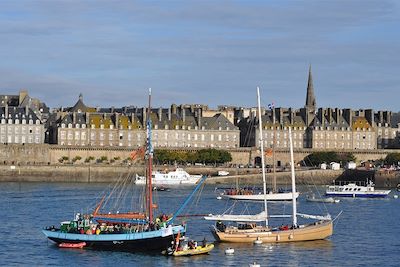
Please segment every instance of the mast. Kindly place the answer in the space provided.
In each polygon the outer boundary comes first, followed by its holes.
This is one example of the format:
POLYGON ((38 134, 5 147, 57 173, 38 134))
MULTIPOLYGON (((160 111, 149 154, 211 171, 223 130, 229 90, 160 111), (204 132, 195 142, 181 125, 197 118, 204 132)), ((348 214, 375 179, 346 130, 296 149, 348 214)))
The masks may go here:
POLYGON ((150 118, 151 112, 151 88, 149 88, 149 96, 146 128, 147 126, 147 148, 146 146, 147 152, 147 177, 146 181, 147 185, 146 193, 147 191, 146 198, 147 214, 149 219, 149 223, 153 221, 153 208, 152 187, 152 165, 153 157, 152 136, 151 130, 152 126, 151 117, 150 118))
POLYGON ((295 195, 296 191, 295 176, 294 164, 293 147, 291 129, 291 127, 289 127, 289 136, 290 150, 291 168, 292 189, 292 194, 293 212, 292 216, 293 222, 293 226, 297 226, 297 204, 295 195))
POLYGON ((276 124, 275 126, 276 121, 275 108, 274 106, 272 111, 273 121, 273 157, 273 177, 273 192, 277 192, 276 175, 276 160, 275 155, 276 149, 276 124))
POLYGON ((261 108, 260 100, 260 96, 259 87, 257 87, 257 99, 258 105, 259 125, 259 130, 260 136, 259 140, 260 142, 261 156, 262 172, 263 184, 264 204, 264 209, 266 216, 265 223, 267 227, 268 225, 268 213, 267 209, 266 190, 266 182, 264 154, 264 145, 262 127, 261 108))

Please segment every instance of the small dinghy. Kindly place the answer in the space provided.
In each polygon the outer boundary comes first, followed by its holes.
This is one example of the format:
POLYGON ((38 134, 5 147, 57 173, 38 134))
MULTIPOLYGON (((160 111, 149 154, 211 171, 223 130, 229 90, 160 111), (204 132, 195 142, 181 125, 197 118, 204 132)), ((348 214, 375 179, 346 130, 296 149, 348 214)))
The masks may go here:
POLYGON ((315 195, 311 195, 313 196, 307 196, 307 201, 311 202, 315 202, 332 203, 338 203, 341 201, 338 199, 334 199, 333 197, 321 198, 316 198, 315 195))
POLYGON ((86 246, 86 243, 85 242, 81 242, 79 243, 60 243, 58 246, 61 248, 80 248, 80 249, 86 246))
POLYGON ((173 246, 162 252, 162 254, 173 256, 191 256, 205 254, 209 253, 214 247, 214 243, 207 243, 206 239, 204 238, 202 242, 202 245, 198 245, 198 241, 190 240, 186 237, 180 237, 180 233, 179 232, 173 243, 173 246))
POLYGON ((211 244, 207 244, 204 246, 197 246, 193 248, 189 248, 189 247, 185 249, 179 250, 174 251, 172 255, 175 256, 189 256, 205 254, 209 253, 214 247, 214 244, 210 243, 211 244))

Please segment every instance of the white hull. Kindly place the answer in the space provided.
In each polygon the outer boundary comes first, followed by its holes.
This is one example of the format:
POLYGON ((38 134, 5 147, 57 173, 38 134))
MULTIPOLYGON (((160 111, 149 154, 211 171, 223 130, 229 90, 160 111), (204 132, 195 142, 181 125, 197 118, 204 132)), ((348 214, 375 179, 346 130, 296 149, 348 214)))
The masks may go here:
POLYGON ((377 198, 384 197, 385 197, 389 194, 391 190, 375 190, 374 185, 371 181, 365 186, 360 186, 353 183, 350 183, 346 185, 336 185, 328 186, 326 190, 326 196, 349 197, 377 198))
MULTIPOLYGON (((152 180, 152 184, 155 185, 171 185, 190 184, 195 184, 199 181, 200 177, 199 178, 188 180, 182 180, 174 179, 176 180, 168 179, 162 179, 152 180)), ((141 185, 145 185, 147 181, 143 180, 137 180, 136 179, 135 184, 141 185)))
MULTIPOLYGON (((289 193, 269 193, 265 195, 264 194, 250 195, 224 195, 222 196, 231 199, 239 200, 256 201, 262 201, 265 199, 268 201, 291 201, 293 198, 292 192, 287 192, 289 193)), ((295 193, 295 198, 297 199, 299 195, 299 191, 295 193)))
MULTIPOLYGON (((187 172, 180 168, 178 168, 174 171, 172 171, 167 173, 163 173, 156 171, 153 172, 152 177, 152 185, 170 185, 191 184, 195 184, 200 180, 202 176, 200 175, 191 175, 187 173, 187 172)), ((146 179, 144 176, 140 176, 136 175, 135 184, 143 185, 146 184, 146 179)))

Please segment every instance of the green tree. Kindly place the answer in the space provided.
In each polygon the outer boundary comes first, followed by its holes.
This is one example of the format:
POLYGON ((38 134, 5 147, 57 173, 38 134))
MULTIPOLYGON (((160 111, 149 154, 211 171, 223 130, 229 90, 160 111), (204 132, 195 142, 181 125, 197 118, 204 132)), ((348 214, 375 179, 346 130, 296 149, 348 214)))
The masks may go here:
POLYGON ((400 153, 388 153, 386 157, 384 162, 386 163, 384 164, 393 165, 398 165, 400 161, 400 153))

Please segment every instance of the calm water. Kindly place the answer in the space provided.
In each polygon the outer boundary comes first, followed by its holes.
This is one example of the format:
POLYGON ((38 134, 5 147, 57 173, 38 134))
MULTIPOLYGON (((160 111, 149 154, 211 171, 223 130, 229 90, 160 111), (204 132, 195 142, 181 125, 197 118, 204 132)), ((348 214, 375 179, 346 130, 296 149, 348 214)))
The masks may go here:
MULTIPOLYGON (((305 201, 305 194, 302 194, 298 202, 299 211, 317 214, 324 212, 326 207, 332 215, 344 211, 336 222, 333 237, 329 240, 311 242, 254 246, 250 244, 217 244, 215 249, 208 255, 184 258, 165 257, 160 255, 137 254, 122 252, 96 251, 87 249, 77 250, 59 249, 46 239, 41 232, 41 228, 48 225, 58 225, 60 221, 72 219, 73 214, 92 206, 95 200, 107 186, 103 184, 29 183, 0 183, 0 216, 1 220, 0 233, 0 266, 42 266, 46 265, 61 266, 210 266, 246 266, 255 260, 263 266, 400 266, 400 199, 394 199, 392 195, 387 199, 342 199, 340 204, 331 204, 319 205, 305 201), (235 248, 235 256, 225 256, 224 250, 229 246, 235 248)), ((205 214, 212 212, 223 212, 231 203, 224 200, 216 200, 213 186, 206 186, 199 195, 188 208, 187 213, 205 214)), ((192 189, 189 188, 176 188, 169 192, 157 192, 160 209, 174 211, 192 189)), ((187 235, 201 241, 205 236, 209 241, 213 240, 209 230, 210 222, 197 219, 189 219, 187 235)), ((279 203, 268 206, 276 214, 291 213, 290 205, 279 203)), ((259 204, 249 203, 245 205, 238 204, 238 209, 256 210, 260 208, 259 204)), ((301 191, 310 190, 304 187, 301 191)))

